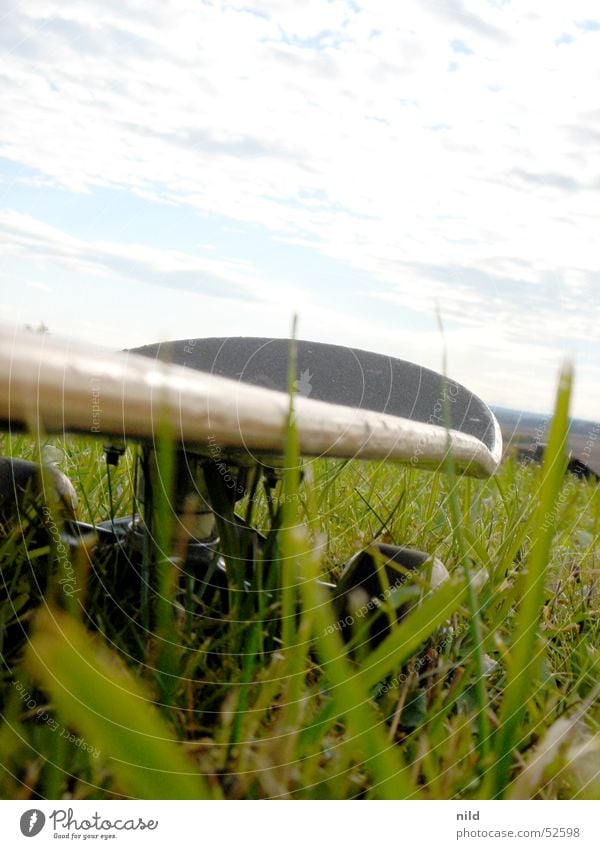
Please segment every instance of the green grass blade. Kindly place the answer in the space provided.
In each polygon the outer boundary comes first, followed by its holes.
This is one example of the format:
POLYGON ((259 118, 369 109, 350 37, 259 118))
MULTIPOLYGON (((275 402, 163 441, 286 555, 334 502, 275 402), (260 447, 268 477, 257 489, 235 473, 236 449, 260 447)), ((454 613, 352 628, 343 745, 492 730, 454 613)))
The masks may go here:
POLYGON ((294 530, 297 522, 298 508, 298 493, 300 481, 300 463, 298 438, 294 414, 294 397, 297 365, 296 332, 296 319, 294 319, 289 349, 288 377, 289 405, 285 454, 285 464, 283 480, 282 503, 280 507, 282 515, 282 524, 280 534, 282 596, 281 600, 282 620, 282 644, 284 649, 294 645, 296 626, 297 591, 296 558, 294 554, 294 530))
POLYGON ((502 796, 508 784, 511 765, 512 753, 519 741, 525 709, 535 683, 542 655, 537 648, 539 619, 543 604, 546 570, 549 559, 559 496, 565 473, 564 457, 569 425, 568 414, 572 383, 572 371, 566 366, 560 376, 555 408, 542 468, 542 484, 532 529, 533 545, 521 587, 522 593, 514 634, 506 687, 499 717, 500 723, 496 736, 496 760, 491 779, 491 797, 502 796))
MULTIPOLYGON (((452 531, 459 555, 459 562, 465 578, 467 590, 467 599, 470 616, 470 626, 476 675, 475 690, 477 705, 476 717, 478 733, 477 743, 480 756, 479 769, 484 770, 486 763, 490 731, 487 714, 489 705, 485 681, 484 659, 481 618, 475 585, 473 571, 470 565, 468 550, 463 527, 464 521, 458 498, 456 470, 452 453, 452 445, 450 435, 451 422, 447 374, 446 349, 441 315, 438 311, 438 322, 444 344, 443 351, 443 371, 444 381, 443 404, 444 418, 447 435, 447 448, 444 465, 449 485, 448 501, 452 520, 452 531)), ((469 491, 468 483, 465 492, 469 491)))
POLYGON ((167 416, 161 411, 156 458, 157 465, 154 490, 156 499, 152 527, 155 541, 156 573, 157 578, 156 603, 157 674, 162 703, 172 704, 177 687, 181 653, 178 642, 178 631, 174 610, 174 605, 177 589, 178 569, 171 556, 172 540, 175 511, 174 500, 175 445, 172 428, 167 416))
POLYGON ((64 720, 75 727, 106 759, 116 777, 120 791, 126 795, 143 799, 197 799, 211 797, 207 784, 187 756, 139 683, 123 665, 118 657, 96 638, 92 638, 78 622, 55 608, 40 613, 26 659, 27 668, 51 695, 64 720))
POLYGON ((419 798, 419 793, 398 753, 388 741, 382 719, 378 716, 370 702, 369 693, 361 675, 356 673, 347 656, 340 637, 335 628, 336 618, 329 599, 322 585, 318 584, 318 559, 307 552, 303 565, 306 578, 301 586, 305 615, 310 618, 317 649, 325 675, 332 685, 331 694, 336 704, 336 714, 346 717, 352 745, 356 750, 356 760, 360 763, 360 752, 364 758, 364 764, 374 778, 372 792, 375 796, 386 799, 419 798))
POLYGON ((447 582, 424 599, 422 603, 397 626, 391 634, 376 648, 368 655, 360 675, 367 687, 371 688, 384 679, 415 654, 429 636, 453 614, 464 601, 467 595, 467 586, 464 580, 447 582))

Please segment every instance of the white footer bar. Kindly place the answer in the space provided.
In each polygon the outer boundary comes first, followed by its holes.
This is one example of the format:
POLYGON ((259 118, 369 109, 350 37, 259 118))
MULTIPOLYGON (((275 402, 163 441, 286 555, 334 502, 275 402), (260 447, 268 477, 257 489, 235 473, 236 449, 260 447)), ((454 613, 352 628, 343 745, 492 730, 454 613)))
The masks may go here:
POLYGON ((597 849, 599 803, 594 801, 419 802, 309 801, 249 802, 245 801, 197 802, 165 801, 25 801, 0 801, 0 831, 3 847, 62 845, 73 843, 127 847, 158 846, 173 849, 184 844, 213 849, 389 849, 411 846, 415 849, 457 847, 569 847, 580 849, 597 849))

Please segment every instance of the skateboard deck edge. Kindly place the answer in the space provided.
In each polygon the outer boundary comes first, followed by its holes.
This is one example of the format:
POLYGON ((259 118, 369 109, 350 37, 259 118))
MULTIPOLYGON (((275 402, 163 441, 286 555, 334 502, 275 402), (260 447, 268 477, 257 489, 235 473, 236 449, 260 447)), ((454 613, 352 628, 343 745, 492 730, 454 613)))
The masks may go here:
MULTIPOLYGON (((135 439, 154 439, 161 421, 166 417, 175 438, 187 445, 195 445, 209 456, 217 452, 222 460, 241 451, 256 459, 281 455, 284 451, 290 397, 281 391, 263 388, 157 361, 134 354, 113 353, 81 343, 64 341, 0 325, 0 421, 27 426, 34 419, 49 432, 71 431, 135 439)), ((293 407, 302 455, 398 461, 426 468, 439 467, 445 458, 449 439, 457 470, 476 476, 493 475, 502 457, 502 444, 499 428, 492 413, 498 437, 492 451, 475 437, 435 425, 296 396, 293 407)))

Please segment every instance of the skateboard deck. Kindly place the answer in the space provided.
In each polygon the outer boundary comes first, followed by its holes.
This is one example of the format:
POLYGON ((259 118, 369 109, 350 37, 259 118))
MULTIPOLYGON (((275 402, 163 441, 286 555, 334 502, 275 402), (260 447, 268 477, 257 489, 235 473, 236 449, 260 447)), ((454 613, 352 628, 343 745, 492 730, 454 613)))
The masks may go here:
MULTIPOLYGON (((41 427, 49 432, 78 432, 154 441, 162 422, 168 421, 173 436, 187 448, 211 456, 217 445, 220 457, 250 463, 282 455, 285 449, 290 399, 286 391, 289 341, 241 338, 193 340, 144 347, 133 352, 114 353, 87 345, 0 325, 0 421, 7 427, 41 427)), ((479 476, 492 475, 501 459, 502 443, 496 420, 486 405, 460 385, 413 364, 353 349, 303 342, 297 343, 299 372, 296 383, 294 413, 301 455, 390 460, 437 468, 443 461, 450 443, 457 470, 479 476), (444 393, 451 413, 451 431, 444 428, 444 393)))
MULTIPOLYGON (((448 399, 450 426, 454 429, 471 435, 482 442, 493 452, 497 446, 498 434, 494 416, 486 405, 463 386, 453 381, 445 381, 440 374, 406 361, 349 347, 304 341, 296 341, 297 375, 294 388, 296 395, 360 410, 369 410, 424 423, 444 426, 444 396, 448 399)), ((201 338, 148 345, 130 350, 142 355, 254 385, 288 392, 288 363, 290 343, 288 339, 248 337, 227 337, 223 338, 201 338)))

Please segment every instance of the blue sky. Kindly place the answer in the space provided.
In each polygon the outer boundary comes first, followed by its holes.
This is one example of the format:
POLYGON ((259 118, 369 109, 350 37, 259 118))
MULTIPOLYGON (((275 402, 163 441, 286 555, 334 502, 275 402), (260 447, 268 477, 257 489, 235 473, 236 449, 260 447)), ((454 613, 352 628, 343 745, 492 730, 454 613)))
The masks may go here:
POLYGON ((3 320, 33 324, 44 321, 53 331, 117 348, 169 338, 220 335, 287 335, 296 311, 300 337, 376 350, 440 369, 443 356, 435 309, 444 320, 450 374, 493 403, 544 411, 551 405, 558 366, 566 356, 576 361, 575 415, 600 419, 600 253, 598 247, 600 183, 600 109, 596 92, 600 65, 600 11, 596 2, 548 3, 486 0, 329 2, 325 0, 269 0, 236 4, 178 0, 150 4, 132 0, 29 0, 4 13, 0 21, 0 309, 3 320))

